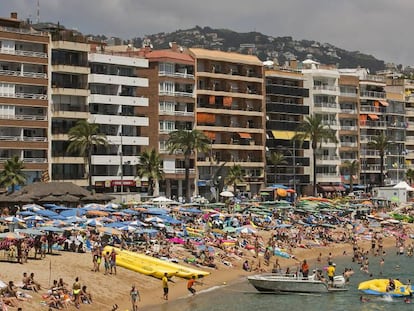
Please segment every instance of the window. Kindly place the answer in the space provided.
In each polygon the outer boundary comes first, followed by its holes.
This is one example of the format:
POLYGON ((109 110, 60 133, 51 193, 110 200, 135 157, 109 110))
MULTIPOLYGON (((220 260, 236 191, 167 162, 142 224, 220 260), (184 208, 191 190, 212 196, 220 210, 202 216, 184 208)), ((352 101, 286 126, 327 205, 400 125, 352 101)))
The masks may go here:
POLYGON ((159 108, 160 112, 174 112, 175 110, 175 103, 173 102, 167 102, 163 101, 159 103, 159 108))
POLYGON ((159 66, 159 73, 173 74, 175 71, 175 64, 173 63, 160 63, 159 66))
POLYGON ((175 86, 173 82, 166 81, 159 84, 159 89, 160 93, 167 93, 169 94, 174 93, 175 89, 175 86))
POLYGON ((175 122, 173 121, 168 121, 164 120, 159 122, 159 131, 162 132, 170 132, 175 130, 175 122))

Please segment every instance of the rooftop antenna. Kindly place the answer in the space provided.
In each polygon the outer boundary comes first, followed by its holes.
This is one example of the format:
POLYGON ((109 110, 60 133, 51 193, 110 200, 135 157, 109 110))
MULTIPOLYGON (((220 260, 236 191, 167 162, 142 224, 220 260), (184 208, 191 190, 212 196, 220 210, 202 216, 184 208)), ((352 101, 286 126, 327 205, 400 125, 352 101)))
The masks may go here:
POLYGON ((40 23, 40 0, 37 0, 37 23, 40 23))

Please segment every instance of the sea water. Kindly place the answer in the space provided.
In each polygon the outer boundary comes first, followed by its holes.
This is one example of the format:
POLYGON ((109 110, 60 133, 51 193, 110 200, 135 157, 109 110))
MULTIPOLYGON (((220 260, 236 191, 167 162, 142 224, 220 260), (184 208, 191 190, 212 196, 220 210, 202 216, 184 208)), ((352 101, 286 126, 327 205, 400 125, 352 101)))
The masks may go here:
MULTIPOLYGON (((369 298, 369 302, 361 303, 359 299, 361 295, 357 288, 360 282, 375 278, 398 278, 402 283, 406 283, 409 278, 414 285, 414 257, 396 255, 391 248, 384 257, 385 261, 382 274, 380 264, 381 257, 369 255, 369 269, 372 276, 360 270, 360 265, 351 261, 351 256, 335 259, 337 275, 343 272, 345 268, 352 268, 355 272, 351 278, 348 291, 344 292, 317 294, 262 294, 258 292, 248 282, 245 277, 234 284, 220 286, 207 290, 203 290, 203 286, 197 286, 198 295, 182 297, 176 301, 160 302, 160 305, 144 309, 150 311, 251 311, 283 310, 290 311, 302 310, 306 311, 345 310, 360 310, 364 311, 381 310, 414 310, 414 297, 413 304, 406 304, 403 298, 395 298, 363 295, 369 298)), ((311 266, 311 270, 318 267, 311 266)), ((171 286, 170 291, 175 290, 171 286)))

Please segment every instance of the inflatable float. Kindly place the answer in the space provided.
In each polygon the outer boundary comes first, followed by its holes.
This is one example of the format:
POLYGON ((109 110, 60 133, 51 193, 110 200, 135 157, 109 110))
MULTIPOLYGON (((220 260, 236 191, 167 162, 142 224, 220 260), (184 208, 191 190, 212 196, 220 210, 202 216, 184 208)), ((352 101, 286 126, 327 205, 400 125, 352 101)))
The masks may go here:
POLYGON ((175 276, 188 279, 193 277, 200 278, 208 275, 211 273, 181 265, 138 253, 124 250, 114 247, 106 246, 102 253, 111 252, 113 248, 117 252, 116 265, 142 274, 152 276, 161 279, 166 272, 169 277, 175 276))
POLYGON ((394 280, 395 288, 394 290, 387 291, 387 287, 389 284, 389 279, 375 279, 359 283, 358 289, 366 294, 375 295, 388 295, 393 297, 397 297, 410 296, 412 291, 411 286, 402 284, 399 280, 394 280))

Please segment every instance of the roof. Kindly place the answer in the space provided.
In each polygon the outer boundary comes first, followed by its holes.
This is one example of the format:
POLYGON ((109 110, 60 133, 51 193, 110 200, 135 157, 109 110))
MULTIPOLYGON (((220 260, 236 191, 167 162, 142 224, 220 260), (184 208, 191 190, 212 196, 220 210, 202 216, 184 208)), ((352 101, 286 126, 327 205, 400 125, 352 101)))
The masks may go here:
POLYGON ((181 62, 192 64, 194 64, 194 59, 189 54, 185 53, 177 52, 170 50, 155 50, 146 54, 145 57, 151 61, 159 60, 164 59, 169 59, 181 62))
POLYGON ((226 52, 215 50, 210 50, 198 48, 190 48, 189 50, 192 55, 196 58, 204 59, 208 59, 227 62, 236 63, 240 63, 259 66, 263 67, 263 63, 257 56, 241 54, 232 52, 226 52))
POLYGON ((34 183, 26 186, 16 193, 21 194, 36 194, 37 197, 42 197, 50 195, 61 196, 59 195, 70 194, 76 196, 87 196, 91 193, 85 189, 70 182, 51 182, 45 183, 37 182, 39 183, 34 183))

